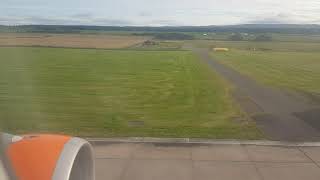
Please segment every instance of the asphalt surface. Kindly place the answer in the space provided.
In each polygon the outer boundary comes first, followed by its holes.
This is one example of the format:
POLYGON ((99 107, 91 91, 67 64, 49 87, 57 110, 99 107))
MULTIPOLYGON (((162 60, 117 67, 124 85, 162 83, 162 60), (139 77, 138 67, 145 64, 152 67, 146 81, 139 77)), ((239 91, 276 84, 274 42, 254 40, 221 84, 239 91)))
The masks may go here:
POLYGON ((94 143, 96 178, 98 180, 202 180, 269 180, 320 180, 320 147, 312 146, 279 146, 259 145, 223 144, 217 144, 163 143, 138 143, 101 142, 94 143))
POLYGON ((236 90, 234 97, 244 110, 255 120, 258 127, 269 139, 287 141, 320 141, 320 106, 317 105, 300 96, 295 96, 274 88, 269 87, 259 84, 249 77, 242 75, 238 72, 214 60, 209 54, 209 50, 202 48, 194 48, 188 45, 186 48, 193 51, 197 55, 212 68, 235 86, 236 90))

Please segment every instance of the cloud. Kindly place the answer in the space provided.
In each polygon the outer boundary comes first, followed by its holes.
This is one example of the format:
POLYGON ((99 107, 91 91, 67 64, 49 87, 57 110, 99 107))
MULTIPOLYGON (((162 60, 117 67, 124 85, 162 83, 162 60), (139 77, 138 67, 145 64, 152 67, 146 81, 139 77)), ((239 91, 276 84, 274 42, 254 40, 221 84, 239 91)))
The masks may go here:
POLYGON ((320 19, 315 19, 317 20, 314 20, 310 23, 315 24, 320 24, 320 19))
POLYGON ((145 11, 143 11, 137 14, 140 16, 143 17, 148 17, 152 16, 152 13, 145 11))
POLYGON ((252 20, 248 21, 248 23, 255 24, 301 24, 310 23, 314 20, 312 18, 301 16, 297 14, 289 13, 278 13, 280 14, 270 15, 261 15, 257 17, 252 20))
POLYGON ((90 2, 86 0, 58 0, 45 2, 40 0, 1 0, 2 2, 0 8, 0 24, 52 24, 75 25, 105 25, 124 26, 128 25, 151 26, 167 26, 190 25, 224 25, 250 23, 278 24, 287 23, 320 23, 319 19, 320 15, 320 1, 318 0, 253 0, 226 0, 222 1, 218 0, 163 0, 159 1, 141 0, 132 1, 124 0, 91 0, 90 2))
POLYGON ((74 14, 64 18, 60 17, 47 17, 29 16, 25 17, 17 16, 0 16, 0 24, 7 25, 38 25, 42 24, 49 25, 91 25, 112 26, 179 26, 184 24, 181 22, 167 18, 153 18, 155 17, 140 18, 139 21, 135 21, 123 19, 115 19, 103 17, 98 17, 93 14, 89 13, 77 13, 79 14, 74 14))
POLYGON ((75 14, 70 17, 77 18, 92 18, 94 15, 91 13, 77 13, 79 14, 75 14))
POLYGON ((94 25, 115 26, 120 26, 133 25, 133 22, 128 20, 119 19, 115 19, 100 17, 95 17, 90 14, 77 14, 65 18, 55 17, 36 17, 32 16, 28 17, 20 17, 4 16, 0 17, 0 24, 9 25, 33 25, 37 24, 56 25, 94 25))
POLYGON ((180 26, 184 24, 175 20, 165 19, 157 19, 155 20, 151 20, 146 22, 140 25, 147 24, 151 26, 180 26))

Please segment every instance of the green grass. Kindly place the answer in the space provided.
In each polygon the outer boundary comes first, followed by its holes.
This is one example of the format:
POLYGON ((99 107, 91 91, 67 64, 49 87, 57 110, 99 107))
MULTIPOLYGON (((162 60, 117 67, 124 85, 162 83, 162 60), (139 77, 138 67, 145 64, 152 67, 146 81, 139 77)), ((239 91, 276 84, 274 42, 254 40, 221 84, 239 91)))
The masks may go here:
POLYGON ((273 41, 267 42, 242 41, 195 41, 192 43, 196 46, 206 48, 221 47, 225 47, 235 49, 246 50, 253 49, 273 52, 271 51, 280 52, 298 52, 296 51, 303 52, 311 52, 320 51, 320 43, 310 42, 277 42, 273 41))
POLYGON ((311 35, 305 34, 277 34, 276 33, 272 34, 272 36, 274 41, 292 42, 315 42, 319 43, 320 41, 320 35, 318 34, 313 34, 315 35, 309 34, 311 35))
MULTIPOLYGON (((288 51, 251 51, 235 49, 231 49, 231 51, 226 53, 212 53, 213 56, 222 63, 226 64, 242 73, 254 78, 260 82, 289 90, 295 90, 320 96, 320 53, 315 51, 314 52, 288 51)), ((298 47, 293 44, 282 48, 287 48, 298 47)), ((307 48, 304 50, 308 51, 307 47, 300 47, 303 48, 307 48)), ((277 47, 277 44, 273 45, 277 47)))
POLYGON ((47 48, 0 48, 0 123, 4 131, 14 133, 46 132, 63 133, 81 136, 109 137, 122 136, 181 137, 221 138, 234 138, 253 139, 261 137, 254 124, 247 119, 233 102, 229 94, 231 88, 205 65, 200 63, 191 52, 183 51, 141 51, 119 50, 98 50, 47 48), (129 121, 144 121, 144 126, 131 126, 129 121), (237 121, 233 119, 242 119, 242 121, 237 121))
MULTIPOLYGON (((244 40, 249 40, 253 42, 254 44, 254 40, 258 35, 265 34, 271 35, 273 43, 274 42, 296 42, 315 43, 319 43, 320 41, 320 35, 318 34, 295 34, 275 33, 248 33, 248 35, 243 35, 244 40)), ((208 40, 225 41, 229 41, 230 37, 233 34, 230 32, 218 32, 214 33, 206 32, 208 33, 202 32, 190 32, 185 34, 188 34, 193 35, 196 40, 208 40), (202 35, 207 33, 207 36, 202 35)))
POLYGON ((230 48, 230 51, 225 53, 216 53, 212 52, 212 56, 217 60, 224 64, 228 65, 241 73, 249 76, 262 83, 290 91, 296 91, 304 93, 313 97, 320 97, 320 43, 316 42, 318 37, 314 36, 314 42, 311 41, 311 36, 293 35, 280 35, 276 38, 282 38, 283 42, 276 41, 266 42, 238 41, 195 41, 194 44, 199 47, 207 48, 220 47, 230 48))

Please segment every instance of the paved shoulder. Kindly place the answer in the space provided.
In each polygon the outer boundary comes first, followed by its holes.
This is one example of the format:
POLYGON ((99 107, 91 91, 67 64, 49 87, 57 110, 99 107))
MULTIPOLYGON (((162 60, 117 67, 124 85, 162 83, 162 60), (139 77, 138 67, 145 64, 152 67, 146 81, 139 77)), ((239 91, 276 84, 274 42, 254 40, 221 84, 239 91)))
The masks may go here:
POLYGON ((96 174, 97 180, 151 180, 163 180, 190 179, 205 180, 209 179, 230 180, 236 179, 241 180, 272 180, 276 179, 289 180, 299 180, 303 179, 314 180, 320 179, 320 147, 277 146, 255 145, 225 144, 209 144, 179 143, 175 144, 169 143, 100 143, 94 146, 96 154, 96 174))

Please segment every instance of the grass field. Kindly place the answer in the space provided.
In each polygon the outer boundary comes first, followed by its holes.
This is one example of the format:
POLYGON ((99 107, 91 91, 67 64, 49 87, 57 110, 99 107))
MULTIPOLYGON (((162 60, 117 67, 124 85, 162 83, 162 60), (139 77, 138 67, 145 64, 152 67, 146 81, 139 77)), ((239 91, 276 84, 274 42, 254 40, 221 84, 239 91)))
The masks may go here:
POLYGON ((0 33, 0 46, 33 46, 56 47, 61 47, 84 48, 91 48, 112 49, 125 48, 130 47, 136 44, 138 44, 150 38, 148 37, 139 36, 123 35, 114 35, 102 34, 98 35, 86 34, 60 34, 28 33, 0 33))
POLYGON ((232 48, 230 52, 224 53, 212 53, 213 56, 222 63, 226 64, 242 73, 254 78, 260 82, 289 90, 294 90, 305 93, 315 95, 320 97, 320 43, 283 43, 275 42, 261 43, 257 45, 250 43, 240 42, 242 43, 237 42, 232 45, 228 46, 232 42, 227 42, 223 46, 232 48), (256 47, 258 51, 247 50, 248 46, 252 47, 256 47), (270 49, 268 50, 262 51, 258 49, 262 47, 270 49))
POLYGON ((238 108, 233 102, 229 94, 230 87, 205 65, 200 63, 191 52, 183 51, 140 51, 118 50, 95 50, 52 48, 2 48, 0 50, 0 120, 3 130, 12 133, 45 132, 65 133, 82 136, 108 137, 117 136, 187 137, 218 138, 234 138, 253 139, 262 137, 255 126, 238 108))
POLYGON ((320 51, 320 43, 312 42, 278 42, 274 41, 266 42, 244 41, 192 41, 192 43, 196 46, 206 48, 223 47, 232 48, 230 49, 250 50, 250 51, 255 48, 255 49, 259 51, 272 52, 272 51, 277 52, 312 52, 320 51))
POLYGON ((212 52, 212 56, 217 60, 224 64, 228 65, 241 73, 249 76, 264 84, 285 89, 291 91, 297 91, 305 94, 317 99, 320 97, 320 43, 317 41, 319 36, 287 35, 283 35, 276 37, 283 41, 260 42, 248 41, 193 41, 196 46, 205 48, 222 47, 230 48, 230 52, 222 52, 216 53, 212 52))

